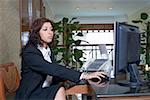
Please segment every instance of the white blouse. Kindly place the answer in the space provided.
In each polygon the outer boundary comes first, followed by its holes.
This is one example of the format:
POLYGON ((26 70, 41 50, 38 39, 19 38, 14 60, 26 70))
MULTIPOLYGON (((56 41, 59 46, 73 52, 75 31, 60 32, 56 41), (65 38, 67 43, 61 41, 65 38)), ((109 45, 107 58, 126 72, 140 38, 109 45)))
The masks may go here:
MULTIPOLYGON (((39 45, 38 44, 38 49, 41 51, 43 56, 45 60, 51 63, 52 63, 52 61, 50 57, 51 55, 51 51, 49 47, 45 48, 39 45)), ((43 88, 48 87, 49 87, 52 81, 52 76, 48 75, 47 75, 46 79, 43 84, 42 86, 43 88)))

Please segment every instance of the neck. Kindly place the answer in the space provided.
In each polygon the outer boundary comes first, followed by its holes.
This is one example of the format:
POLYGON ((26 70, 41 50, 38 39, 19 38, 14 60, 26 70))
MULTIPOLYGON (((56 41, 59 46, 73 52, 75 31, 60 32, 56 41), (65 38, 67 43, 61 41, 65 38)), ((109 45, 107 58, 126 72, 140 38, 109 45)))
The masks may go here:
POLYGON ((44 43, 43 44, 39 44, 41 47, 46 48, 48 47, 48 45, 44 43))
POLYGON ((47 48, 48 47, 47 43, 43 42, 40 43, 42 43, 41 46, 45 48, 47 48))
POLYGON ((43 44, 43 47, 46 48, 49 46, 47 44, 43 44))

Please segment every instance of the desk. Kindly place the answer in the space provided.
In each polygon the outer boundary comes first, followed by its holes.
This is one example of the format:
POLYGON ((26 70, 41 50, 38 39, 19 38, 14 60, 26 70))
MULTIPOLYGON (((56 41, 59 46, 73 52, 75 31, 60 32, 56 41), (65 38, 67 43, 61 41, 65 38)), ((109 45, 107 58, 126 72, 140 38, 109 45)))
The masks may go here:
POLYGON ((122 96, 119 96, 115 97, 101 97, 100 100, 150 100, 150 96, 125 96, 127 97, 122 96))
POLYGON ((104 87, 98 87, 92 86, 96 92, 97 97, 100 98, 102 99, 100 100, 135 100, 136 97, 136 100, 143 100, 141 99, 146 100, 150 100, 150 86, 146 86, 134 88, 132 88, 120 86, 116 84, 109 84, 104 87))
POLYGON ((96 96, 95 89, 94 91, 91 85, 77 85, 75 86, 74 86, 66 90, 66 95, 70 96, 69 97, 69 100, 71 100, 72 96, 70 95, 78 94, 82 94, 82 98, 81 96, 82 100, 88 100, 88 97, 92 99, 89 100, 96 100, 96 96))
POLYGON ((78 85, 74 87, 73 87, 69 90, 66 92, 69 94, 83 94, 82 96, 82 100, 100 100, 98 99, 103 100, 136 100, 134 99, 139 100, 150 100, 150 86, 146 86, 142 87, 132 88, 120 86, 116 84, 108 84, 110 83, 106 84, 106 85, 102 87, 100 86, 96 86, 92 84, 90 85, 78 85), (97 99, 87 99, 89 98, 93 98, 88 96, 96 96, 92 94, 95 93, 97 97, 97 99))

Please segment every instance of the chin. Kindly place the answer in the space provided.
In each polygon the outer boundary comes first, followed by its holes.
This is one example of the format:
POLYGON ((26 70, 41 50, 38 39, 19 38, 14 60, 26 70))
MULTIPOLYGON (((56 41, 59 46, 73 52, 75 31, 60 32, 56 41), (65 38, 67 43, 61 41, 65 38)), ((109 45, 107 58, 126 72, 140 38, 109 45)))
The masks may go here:
POLYGON ((51 43, 53 41, 51 40, 49 41, 47 41, 47 43, 51 43))

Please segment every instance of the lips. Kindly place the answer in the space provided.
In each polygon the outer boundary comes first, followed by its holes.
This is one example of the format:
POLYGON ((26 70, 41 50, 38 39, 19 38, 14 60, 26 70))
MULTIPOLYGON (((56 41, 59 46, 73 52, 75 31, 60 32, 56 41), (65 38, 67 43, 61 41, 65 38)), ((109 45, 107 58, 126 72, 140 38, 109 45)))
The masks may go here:
POLYGON ((50 39, 54 38, 50 36, 48 38, 50 39))

